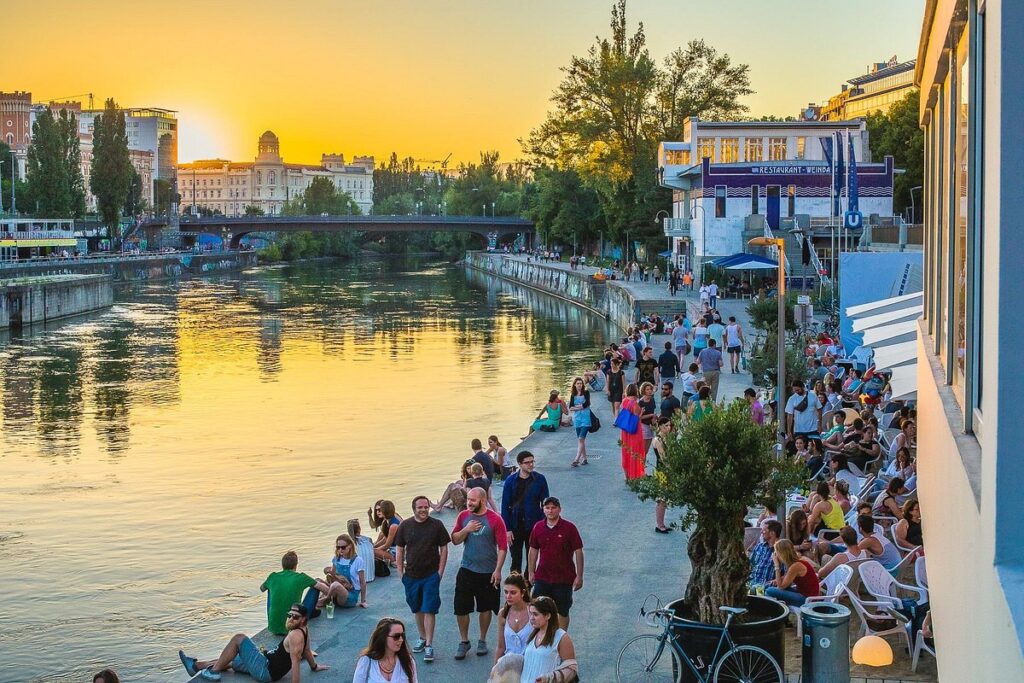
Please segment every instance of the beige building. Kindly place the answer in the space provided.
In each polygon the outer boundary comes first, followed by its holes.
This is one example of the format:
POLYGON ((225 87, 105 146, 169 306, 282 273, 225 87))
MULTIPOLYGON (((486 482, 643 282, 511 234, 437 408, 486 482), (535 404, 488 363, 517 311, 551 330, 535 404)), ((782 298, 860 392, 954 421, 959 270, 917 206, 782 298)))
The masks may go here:
POLYGON ((279 214, 285 202, 302 194, 317 176, 331 179, 336 189, 348 193, 364 215, 372 212, 374 158, 370 156, 357 156, 348 164, 342 154, 323 154, 320 165, 285 163, 280 154, 279 140, 273 132, 267 131, 259 139, 258 154, 253 162, 234 162, 218 159, 178 164, 178 189, 182 213, 187 213, 192 205, 229 215, 239 215, 244 213, 247 206, 256 206, 269 215, 279 214))
POLYGON ((894 104, 915 88, 914 82, 915 60, 899 63, 894 55, 888 61, 875 63, 870 66, 866 74, 849 79, 842 87, 839 93, 829 98, 827 104, 821 106, 818 113, 819 120, 831 121, 848 120, 865 117, 870 113, 887 111, 894 104))
POLYGON ((1020 414, 1020 384, 1024 363, 1018 344, 1024 331, 1021 296, 1020 177, 1024 146, 1020 131, 1024 110, 1024 44, 1018 31, 1024 23, 1024 4, 1018 0, 926 0, 915 78, 921 92, 920 118, 925 144, 923 195, 925 244, 924 316, 918 325, 918 489, 926 549, 928 580, 940 682, 1024 682, 1024 496, 1020 495, 1024 476, 1024 422, 1020 414))

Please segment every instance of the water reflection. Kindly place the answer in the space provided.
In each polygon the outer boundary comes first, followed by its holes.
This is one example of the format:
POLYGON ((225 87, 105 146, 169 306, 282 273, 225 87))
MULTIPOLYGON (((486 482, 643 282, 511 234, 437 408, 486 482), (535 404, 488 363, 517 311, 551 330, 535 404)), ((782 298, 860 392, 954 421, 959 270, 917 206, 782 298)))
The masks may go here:
POLYGON ((356 515, 378 496, 407 501, 415 493, 437 494, 454 473, 472 438, 496 433, 508 444, 521 435, 552 386, 562 386, 610 335, 605 321, 532 291, 431 262, 370 261, 357 264, 310 264, 172 283, 143 284, 120 290, 110 310, 0 342, 0 562, 0 622, 0 681, 79 680, 113 661, 129 681, 165 681, 180 673, 172 654, 182 642, 218 646, 226 633, 259 630, 265 613, 257 587, 288 547, 299 551, 301 567, 316 562, 340 521, 356 515), (281 490, 305 490, 303 507, 298 512, 281 490), (54 560, 64 565, 62 591, 52 591, 54 560))

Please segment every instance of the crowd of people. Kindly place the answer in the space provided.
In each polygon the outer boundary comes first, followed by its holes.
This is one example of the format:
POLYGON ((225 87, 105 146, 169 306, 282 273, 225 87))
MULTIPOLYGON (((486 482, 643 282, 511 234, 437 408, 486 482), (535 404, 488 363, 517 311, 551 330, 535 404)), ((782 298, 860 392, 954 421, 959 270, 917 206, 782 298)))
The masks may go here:
MULTIPOLYGON (((784 405, 786 448, 807 466, 806 491, 793 493, 787 498, 787 519, 778 519, 775 511, 764 509, 751 528, 758 534, 749 551, 752 568, 750 579, 752 588, 796 607, 821 594, 823 583, 840 565, 858 565, 874 559, 892 574, 913 570, 913 564, 925 556, 920 505, 916 497, 916 411, 909 403, 893 399, 885 372, 855 366, 856 360, 843 358, 841 345, 823 334, 806 347, 808 382, 792 381, 792 393, 784 405)), ((908 618, 912 615, 918 625, 928 610, 927 603, 906 605, 908 618)))
POLYGON ((410 516, 403 518, 392 501, 379 499, 368 511, 369 525, 378 534, 375 540, 363 535, 359 519, 349 520, 347 531, 336 538, 334 556, 318 578, 298 570, 299 556, 292 550, 282 555, 281 570, 270 574, 259 588, 267 593, 267 630, 282 638, 270 651, 259 647, 245 634, 234 635, 216 658, 202 659, 178 652, 187 674, 206 680, 219 681, 224 671, 242 672, 259 681, 277 681, 290 674, 292 683, 300 683, 300 665, 304 659, 313 673, 329 669, 318 661, 309 636, 308 621, 337 610, 369 608, 369 584, 397 572, 415 631, 415 641, 400 618, 381 618, 356 662, 353 683, 414 683, 417 679, 417 658, 427 665, 435 660, 434 638, 442 605, 441 581, 447 569, 451 545, 463 547, 450 604, 459 640, 453 659, 492 655, 489 640, 493 616, 499 616, 493 655, 497 669, 515 668, 523 682, 574 680, 577 668, 573 641, 567 632, 575 593, 584 586, 584 546, 576 525, 562 517, 561 501, 550 493, 545 476, 535 470, 535 456, 528 450, 519 451, 513 462, 496 436, 491 435, 485 451, 481 440, 471 440, 472 455, 463 462, 460 479, 448 486, 435 504, 424 494, 412 499, 410 516), (447 509, 458 513, 451 528, 433 515, 447 509), (502 487, 500 506, 495 503, 493 487, 502 487), (473 614, 477 614, 474 645, 471 636, 473 614))

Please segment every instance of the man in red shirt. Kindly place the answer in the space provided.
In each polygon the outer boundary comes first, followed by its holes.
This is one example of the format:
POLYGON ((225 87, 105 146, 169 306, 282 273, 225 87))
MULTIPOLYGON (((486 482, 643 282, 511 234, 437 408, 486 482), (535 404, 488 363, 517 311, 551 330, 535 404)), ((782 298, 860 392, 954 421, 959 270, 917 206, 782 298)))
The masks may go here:
POLYGON ((532 597, 546 596, 553 599, 558 609, 560 627, 567 630, 569 623, 569 612, 573 603, 573 593, 583 587, 584 562, 583 543, 576 526, 560 517, 561 508, 559 500, 553 496, 543 500, 544 519, 536 523, 530 534, 530 547, 528 559, 528 579, 532 584, 532 597))

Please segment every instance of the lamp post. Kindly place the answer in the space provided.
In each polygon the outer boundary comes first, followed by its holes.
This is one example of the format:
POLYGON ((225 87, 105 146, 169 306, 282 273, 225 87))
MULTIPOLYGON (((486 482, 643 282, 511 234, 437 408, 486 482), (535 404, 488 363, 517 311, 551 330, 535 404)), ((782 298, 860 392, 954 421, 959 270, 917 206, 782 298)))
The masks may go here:
MULTIPOLYGON (((666 270, 665 274, 666 280, 670 277, 671 273, 672 253, 674 253, 672 246, 672 237, 667 235, 668 251, 671 253, 666 258, 666 270)), ((661 214, 665 214, 665 218, 670 217, 670 213, 666 210, 659 210, 653 219, 656 225, 661 214)))
POLYGON ((694 202, 691 208, 691 222, 692 220, 692 212, 698 209, 702 212, 702 244, 700 270, 700 284, 703 285, 705 281, 705 259, 707 250, 706 245, 706 212, 703 206, 694 202))
MULTIPOLYGON (((748 241, 748 245, 767 247, 773 246, 777 249, 778 272, 777 295, 777 364, 776 403, 775 416, 778 423, 777 436, 777 453, 781 459, 785 446, 784 425, 784 403, 786 394, 785 383, 785 372, 786 366, 785 359, 785 278, 784 239, 780 238, 758 237, 748 241)), ((785 519, 785 501, 783 500, 777 512, 777 517, 780 521, 785 519)), ((783 524, 783 537, 786 531, 785 524, 783 524)))

